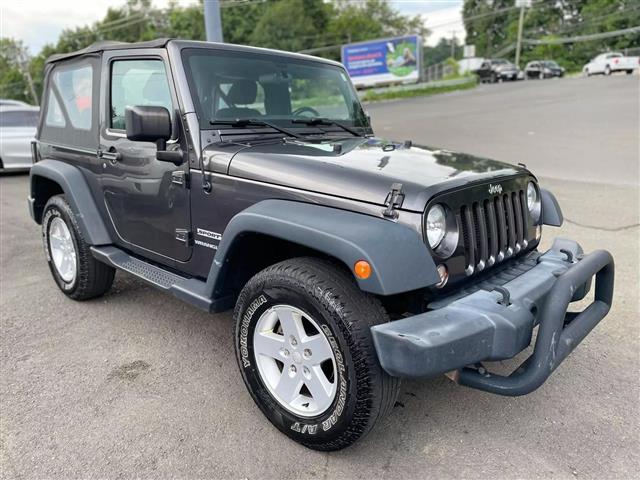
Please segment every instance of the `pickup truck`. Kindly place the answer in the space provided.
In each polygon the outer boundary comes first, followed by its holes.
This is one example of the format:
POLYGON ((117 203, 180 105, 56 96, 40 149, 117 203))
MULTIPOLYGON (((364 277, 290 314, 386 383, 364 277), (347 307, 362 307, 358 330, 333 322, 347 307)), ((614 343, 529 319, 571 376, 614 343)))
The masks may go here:
POLYGON ((597 74, 611 75, 613 73, 623 71, 631 75, 635 69, 640 68, 640 57, 636 56, 625 56, 621 53, 617 52, 610 52, 598 55, 583 67, 583 71, 586 76, 597 74))

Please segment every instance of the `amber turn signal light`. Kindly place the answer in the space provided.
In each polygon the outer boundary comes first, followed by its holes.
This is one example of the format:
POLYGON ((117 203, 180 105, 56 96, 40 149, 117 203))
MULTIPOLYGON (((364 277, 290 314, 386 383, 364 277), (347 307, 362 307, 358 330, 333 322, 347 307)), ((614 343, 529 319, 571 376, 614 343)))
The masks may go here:
POLYGON ((366 260, 360 260, 355 263, 354 268, 354 273, 357 278, 362 279, 367 279, 370 277, 372 270, 371 266, 366 260))

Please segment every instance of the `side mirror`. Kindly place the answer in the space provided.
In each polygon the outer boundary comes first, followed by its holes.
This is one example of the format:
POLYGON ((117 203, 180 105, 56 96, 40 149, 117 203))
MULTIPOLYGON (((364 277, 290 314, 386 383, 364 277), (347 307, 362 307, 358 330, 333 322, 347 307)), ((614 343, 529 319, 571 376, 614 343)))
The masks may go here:
POLYGON ((129 140, 135 141, 152 142, 156 143, 157 149, 156 158, 161 161, 171 162, 177 165, 183 164, 184 158, 182 150, 166 151, 166 143, 171 137, 171 118, 169 112, 166 108, 158 106, 132 106, 125 109, 125 121, 126 135, 129 140))

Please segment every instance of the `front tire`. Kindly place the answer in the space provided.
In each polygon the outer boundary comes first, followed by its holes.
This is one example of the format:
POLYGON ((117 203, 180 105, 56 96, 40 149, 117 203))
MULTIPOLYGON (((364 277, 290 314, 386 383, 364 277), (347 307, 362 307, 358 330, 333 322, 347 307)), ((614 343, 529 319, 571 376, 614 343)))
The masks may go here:
POLYGON ((85 240, 79 227, 75 215, 62 194, 50 198, 43 210, 42 233, 45 252, 49 267, 58 287, 69 297, 75 300, 84 300, 103 295, 110 289, 115 275, 115 269, 96 260, 90 252, 90 247, 85 240))
POLYGON ((352 277, 334 264, 315 258, 297 258, 276 264, 255 275, 242 290, 234 310, 236 356, 245 383, 253 399, 265 415, 278 429, 297 442, 309 448, 324 451, 338 450, 347 447, 368 433, 378 421, 393 408, 401 381, 386 374, 379 365, 369 327, 389 321, 386 313, 375 298, 360 291, 352 277))
POLYGON ((609 76, 610 76, 612 72, 610 67, 611 66, 607 65, 604 70, 604 75, 609 76))

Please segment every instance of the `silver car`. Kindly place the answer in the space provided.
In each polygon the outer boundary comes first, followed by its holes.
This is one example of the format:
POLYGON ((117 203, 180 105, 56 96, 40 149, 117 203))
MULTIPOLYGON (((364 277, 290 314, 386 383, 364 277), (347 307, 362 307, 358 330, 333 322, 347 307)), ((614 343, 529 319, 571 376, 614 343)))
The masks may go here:
POLYGON ((0 106, 0 171, 21 170, 28 169, 32 166, 31 149, 31 142, 34 138, 39 117, 39 107, 35 107, 26 105, 13 105, 11 106, 0 106))

